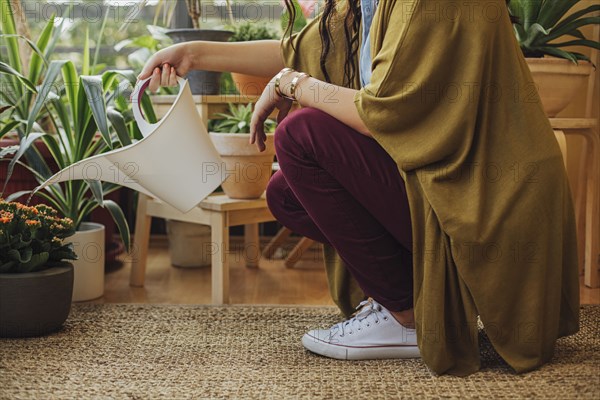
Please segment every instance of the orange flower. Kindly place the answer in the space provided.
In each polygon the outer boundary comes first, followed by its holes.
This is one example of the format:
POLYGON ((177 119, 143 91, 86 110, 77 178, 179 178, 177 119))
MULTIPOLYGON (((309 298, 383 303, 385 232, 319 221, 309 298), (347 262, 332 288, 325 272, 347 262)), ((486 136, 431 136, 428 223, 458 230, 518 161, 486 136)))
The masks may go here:
POLYGON ((41 225, 40 221, 34 220, 26 220, 25 222, 27 226, 31 226, 29 227, 35 226, 39 226, 41 225))
POLYGON ((0 222, 5 224, 11 222, 14 216, 14 214, 10 212, 5 211, 1 211, 0 214, 0 222))

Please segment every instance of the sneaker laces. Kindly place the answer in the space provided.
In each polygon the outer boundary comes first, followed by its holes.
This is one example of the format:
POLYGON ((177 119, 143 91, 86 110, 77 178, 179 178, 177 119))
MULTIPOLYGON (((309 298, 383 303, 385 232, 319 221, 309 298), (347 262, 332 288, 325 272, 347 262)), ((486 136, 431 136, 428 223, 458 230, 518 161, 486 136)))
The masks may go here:
POLYGON ((353 317, 345 321, 338 323, 331 328, 330 339, 337 334, 342 338, 346 333, 351 334, 356 330, 361 330, 363 326, 370 326, 371 323, 379 323, 381 319, 387 320, 388 316, 382 313, 384 307, 372 299, 368 299, 361 302, 356 308, 359 312, 353 317))

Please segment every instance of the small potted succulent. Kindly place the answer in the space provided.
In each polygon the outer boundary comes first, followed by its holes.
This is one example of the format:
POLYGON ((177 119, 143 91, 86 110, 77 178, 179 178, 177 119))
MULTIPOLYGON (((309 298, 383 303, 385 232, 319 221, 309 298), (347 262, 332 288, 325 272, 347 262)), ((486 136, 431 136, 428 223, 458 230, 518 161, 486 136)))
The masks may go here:
POLYGON ((570 46, 579 46, 600 49, 600 42, 586 38, 580 28, 587 25, 596 25, 600 23, 600 4, 594 4, 588 7, 574 9, 581 0, 510 0, 508 4, 510 13, 515 19, 514 30, 521 49, 531 71, 547 115, 553 118, 570 103, 586 81, 593 69, 588 56, 573 50, 570 46))
POLYGON ((252 114, 252 102, 245 105, 229 105, 229 113, 216 114, 223 118, 213 125, 210 136, 217 150, 225 163, 228 176, 222 184, 223 191, 231 198, 240 199, 257 199, 263 194, 270 179, 275 152, 273 141, 273 133, 276 125, 275 121, 268 119, 265 124, 265 131, 267 132, 266 151, 260 152, 255 145, 249 143, 250 133, 250 125, 252 114))
MULTIPOLYGON (((257 23, 248 21, 235 26, 232 29, 234 32, 233 36, 228 40, 232 42, 238 42, 262 40, 269 40, 278 39, 278 34, 265 23, 257 23)), ((261 94, 269 82, 272 77, 266 77, 256 76, 232 72, 231 76, 239 93, 248 96, 256 96, 261 94)))
POLYGON ((74 274, 73 265, 66 260, 76 260, 72 243, 65 243, 64 239, 75 233, 74 222, 68 218, 59 218, 56 210, 41 203, 32 207, 15 202, 6 202, 0 198, 0 337, 25 337, 42 335, 58 330, 69 315, 72 299, 74 274))

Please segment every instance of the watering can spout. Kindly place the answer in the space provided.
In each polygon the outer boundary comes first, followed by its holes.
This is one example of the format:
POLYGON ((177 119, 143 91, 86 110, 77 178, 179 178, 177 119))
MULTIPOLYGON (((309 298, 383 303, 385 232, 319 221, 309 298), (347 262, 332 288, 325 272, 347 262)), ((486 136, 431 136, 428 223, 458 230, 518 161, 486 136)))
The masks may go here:
POLYGON ((34 193, 50 185, 65 181, 78 179, 111 182, 141 192, 171 205, 182 212, 187 212, 196 206, 222 183, 226 177, 223 163, 208 134, 194 102, 187 80, 179 78, 180 90, 172 106, 160 121, 154 124, 148 123, 142 115, 140 108, 140 96, 149 84, 149 78, 138 82, 132 94, 133 112, 137 124, 144 138, 128 146, 82 160, 60 171, 36 188, 34 193))

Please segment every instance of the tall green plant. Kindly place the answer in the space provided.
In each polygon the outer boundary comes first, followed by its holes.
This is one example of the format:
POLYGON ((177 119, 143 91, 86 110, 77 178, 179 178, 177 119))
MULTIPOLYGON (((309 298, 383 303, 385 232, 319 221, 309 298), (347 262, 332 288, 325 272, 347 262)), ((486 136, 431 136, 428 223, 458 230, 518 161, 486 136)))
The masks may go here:
POLYGON ((510 12, 517 20, 514 24, 515 33, 525 57, 542 57, 546 55, 568 59, 575 63, 581 60, 589 61, 589 58, 581 53, 565 50, 564 47, 575 46, 582 46, 600 49, 600 42, 586 39, 580 28, 587 25, 595 25, 600 24, 600 18, 597 14, 600 10, 600 4, 595 4, 566 16, 567 14, 580 0, 510 0, 509 7, 510 12), (570 37, 574 39, 559 42, 555 41, 566 37, 570 37))
MULTIPOLYGON (((91 65, 87 37, 85 41, 82 67, 80 76, 71 60, 48 60, 61 30, 54 27, 54 17, 50 19, 35 43, 16 34, 13 14, 9 0, 0 0, 2 19, 0 23, 0 38, 8 49, 6 60, 0 57, 2 115, 0 113, 0 138, 10 131, 17 131, 20 143, 10 160, 1 198, 16 164, 22 165, 31 171, 40 183, 52 176, 51 168, 33 144, 39 139, 45 144, 58 168, 62 169, 85 158, 108 151, 116 147, 132 144, 132 140, 141 136, 124 95, 125 89, 135 84, 136 77, 133 71, 108 71, 96 76, 87 76, 93 69, 91 65), (18 51, 19 42, 25 42, 34 50, 30 61, 28 77, 23 74, 23 64, 18 51)), ((69 181, 62 184, 54 184, 37 193, 65 216, 71 218, 77 227, 97 206, 106 207, 118 226, 124 244, 129 248, 130 242, 129 228, 120 206, 111 200, 103 200, 103 196, 119 188, 116 184, 94 181, 69 181)), ((149 98, 145 95, 142 100, 143 110, 150 121, 156 120, 149 98)), ((9 196, 8 201, 24 195, 29 191, 15 193, 9 196)))

